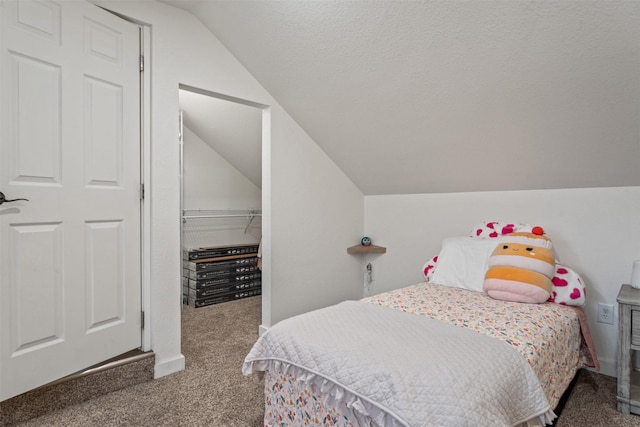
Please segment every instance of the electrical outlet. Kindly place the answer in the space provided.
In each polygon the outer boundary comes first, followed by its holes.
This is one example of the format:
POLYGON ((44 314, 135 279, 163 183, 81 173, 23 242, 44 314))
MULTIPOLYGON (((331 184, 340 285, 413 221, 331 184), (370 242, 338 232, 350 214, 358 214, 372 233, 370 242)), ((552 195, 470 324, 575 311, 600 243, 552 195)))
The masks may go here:
POLYGON ((613 325, 614 308, 613 305, 598 303, 598 322, 613 325))

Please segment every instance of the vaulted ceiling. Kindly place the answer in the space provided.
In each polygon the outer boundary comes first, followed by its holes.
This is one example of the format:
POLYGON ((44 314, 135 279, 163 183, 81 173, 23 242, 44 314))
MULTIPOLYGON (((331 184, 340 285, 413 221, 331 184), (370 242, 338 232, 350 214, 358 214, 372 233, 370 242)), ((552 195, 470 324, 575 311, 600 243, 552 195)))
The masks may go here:
POLYGON ((219 98, 213 93, 182 85, 179 94, 180 108, 183 114, 183 124, 233 166, 260 189, 262 184, 261 166, 262 109, 219 98))
POLYGON ((196 16, 273 96, 366 195, 381 194, 575 188, 640 185, 640 59, 640 1, 333 1, 271 1, 163 0, 196 16))

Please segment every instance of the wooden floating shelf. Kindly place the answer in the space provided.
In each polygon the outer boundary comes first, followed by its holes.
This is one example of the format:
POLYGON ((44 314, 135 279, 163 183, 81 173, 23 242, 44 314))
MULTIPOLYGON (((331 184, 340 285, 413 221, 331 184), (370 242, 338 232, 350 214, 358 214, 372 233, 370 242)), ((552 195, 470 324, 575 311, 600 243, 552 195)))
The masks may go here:
POLYGON ((349 254, 361 254, 382 253, 386 253, 386 248, 384 247, 373 245, 367 246, 359 245, 355 245, 346 249, 349 254))

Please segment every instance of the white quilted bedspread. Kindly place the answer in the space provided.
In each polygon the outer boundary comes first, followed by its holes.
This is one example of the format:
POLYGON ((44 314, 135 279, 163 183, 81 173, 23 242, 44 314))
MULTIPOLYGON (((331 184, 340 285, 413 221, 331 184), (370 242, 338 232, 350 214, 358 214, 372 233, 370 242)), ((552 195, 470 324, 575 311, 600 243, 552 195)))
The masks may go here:
POLYGON ((469 330, 424 317, 359 301, 349 301, 291 318, 278 323, 261 336, 245 359, 242 372, 247 375, 255 371, 273 370, 290 371, 299 379, 312 382, 316 389, 329 397, 327 404, 336 405, 356 418, 364 425, 393 426, 512 426, 550 412, 550 407, 532 369, 523 357, 508 344, 469 330))

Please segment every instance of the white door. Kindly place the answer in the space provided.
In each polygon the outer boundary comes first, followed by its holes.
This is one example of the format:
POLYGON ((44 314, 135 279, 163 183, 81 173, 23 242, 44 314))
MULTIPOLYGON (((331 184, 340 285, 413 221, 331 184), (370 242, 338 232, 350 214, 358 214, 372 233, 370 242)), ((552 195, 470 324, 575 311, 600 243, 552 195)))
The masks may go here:
POLYGON ((1 401, 141 346, 140 115, 139 28, 85 1, 0 0, 1 28, 0 91, 0 190, 7 199, 25 198, 29 201, 6 202, 0 205, 0 399, 1 401))

